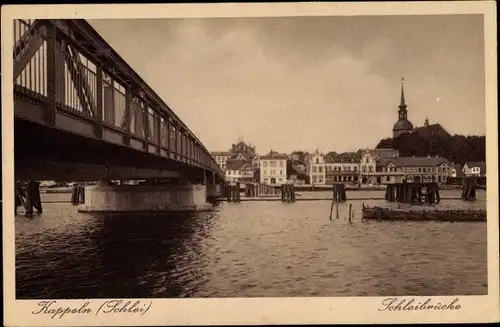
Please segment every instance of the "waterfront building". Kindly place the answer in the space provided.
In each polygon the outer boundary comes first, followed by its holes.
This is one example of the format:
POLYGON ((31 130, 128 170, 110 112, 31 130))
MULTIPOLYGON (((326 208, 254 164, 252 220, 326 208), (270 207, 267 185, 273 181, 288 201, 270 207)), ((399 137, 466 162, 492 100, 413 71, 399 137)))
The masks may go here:
POLYGON ((325 173, 325 184, 343 183, 346 184, 357 185, 359 184, 360 164, 360 158, 359 153, 353 152, 346 152, 344 153, 336 154, 334 153, 330 155, 325 156, 325 163, 324 167, 325 173))
POLYGON ((483 161, 479 161, 475 162, 466 162, 463 167, 462 171, 465 176, 475 176, 482 177, 486 176, 486 163, 483 161))
POLYGON ((400 157, 380 159, 377 163, 377 170, 376 183, 384 184, 399 183, 404 179, 408 182, 432 182, 445 183, 450 175, 451 173, 451 163, 446 159, 438 156, 434 157, 427 156, 429 157, 400 157))
POLYGON ((408 119, 408 115, 407 106, 405 102, 404 87, 403 83, 404 79, 402 77, 401 90, 401 96, 399 108, 398 113, 398 118, 397 122, 393 125, 393 138, 396 138, 401 135, 411 133, 413 130, 413 125, 408 119))
POLYGON ((233 183, 236 182, 254 182, 254 168, 245 160, 232 160, 227 162, 226 177, 225 175, 226 181, 233 183))
POLYGON ((287 155, 279 153, 271 150, 268 154, 260 157, 260 182, 265 184, 272 185, 278 185, 285 184, 287 180, 287 155))
POLYGON ((307 166, 307 171, 310 177, 310 183, 313 185, 325 185, 325 162, 323 154, 317 149, 308 157, 307 166))

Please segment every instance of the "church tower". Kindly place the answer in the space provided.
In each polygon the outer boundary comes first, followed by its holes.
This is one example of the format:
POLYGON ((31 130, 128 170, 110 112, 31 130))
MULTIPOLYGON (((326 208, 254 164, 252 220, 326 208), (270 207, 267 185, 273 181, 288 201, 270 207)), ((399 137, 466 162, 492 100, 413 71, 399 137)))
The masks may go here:
POLYGON ((407 106, 405 102, 404 89, 404 77, 401 80, 401 96, 399 108, 398 113, 398 120, 395 124, 393 128, 393 138, 397 138, 399 136, 403 134, 411 133, 413 131, 413 127, 412 123, 408 119, 408 115, 407 106))

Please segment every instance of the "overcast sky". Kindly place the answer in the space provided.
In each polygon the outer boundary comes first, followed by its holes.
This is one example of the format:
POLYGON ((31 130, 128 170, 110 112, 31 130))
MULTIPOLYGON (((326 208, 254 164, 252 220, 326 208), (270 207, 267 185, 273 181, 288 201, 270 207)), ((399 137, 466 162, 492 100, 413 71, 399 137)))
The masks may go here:
POLYGON ((209 150, 226 150, 241 136, 248 142, 255 144, 260 154, 272 149, 283 152, 298 150, 348 151, 375 146, 381 138, 392 137, 392 127, 397 119, 401 78, 405 77, 405 91, 409 121, 420 127, 427 116, 431 123, 438 122, 452 134, 485 134, 484 73, 484 41, 482 16, 477 15, 426 16, 244 18, 117 20, 94 20, 88 21, 116 51, 126 60, 202 141, 209 150))

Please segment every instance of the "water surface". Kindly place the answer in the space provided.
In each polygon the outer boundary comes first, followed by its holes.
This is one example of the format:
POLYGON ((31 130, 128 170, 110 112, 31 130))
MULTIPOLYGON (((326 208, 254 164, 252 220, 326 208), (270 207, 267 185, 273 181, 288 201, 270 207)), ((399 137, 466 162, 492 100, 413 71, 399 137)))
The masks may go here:
MULTIPOLYGON (((16 216, 16 285, 18 298, 211 297, 346 296, 431 295, 458 295, 487 294, 486 223, 361 221, 361 205, 388 205, 384 200, 355 200, 355 198, 384 197, 381 191, 347 193, 349 201, 339 206, 339 219, 329 220, 330 201, 308 201, 285 204, 274 202, 221 203, 215 212, 185 215, 94 215, 79 213, 68 203, 45 203, 43 216, 32 218, 16 216), (353 204, 354 216, 352 225, 347 220, 349 202, 353 204)), ((485 208, 485 193, 480 191, 478 201, 444 200, 438 208, 485 208)), ((70 194, 44 194, 44 201, 68 201, 70 194)), ((460 196, 460 191, 443 191, 442 196, 460 196)))

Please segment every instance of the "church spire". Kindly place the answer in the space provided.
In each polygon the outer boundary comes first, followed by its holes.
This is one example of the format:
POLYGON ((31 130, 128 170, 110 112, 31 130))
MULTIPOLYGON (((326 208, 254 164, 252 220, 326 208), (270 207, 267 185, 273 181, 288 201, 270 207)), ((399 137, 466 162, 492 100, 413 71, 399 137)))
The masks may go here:
POLYGON ((407 107, 405 103, 404 90, 404 77, 402 77, 401 80, 401 98, 399 108, 401 108, 402 109, 407 107))

